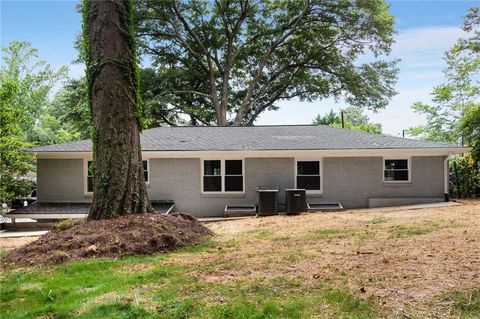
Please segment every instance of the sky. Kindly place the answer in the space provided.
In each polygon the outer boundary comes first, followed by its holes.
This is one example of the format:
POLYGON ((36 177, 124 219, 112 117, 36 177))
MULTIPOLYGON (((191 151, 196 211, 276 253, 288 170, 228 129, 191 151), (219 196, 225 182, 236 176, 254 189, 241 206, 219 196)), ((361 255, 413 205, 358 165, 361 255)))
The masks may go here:
MULTIPOLYGON (((424 116, 415 113, 410 109, 414 102, 431 102, 431 93, 434 86, 442 83, 443 79, 442 71, 445 66, 442 55, 463 35, 461 25, 468 8, 479 5, 480 1, 423 1, 389 0, 390 10, 396 21, 396 40, 389 58, 402 60, 398 66, 400 70, 396 89, 398 93, 385 108, 377 113, 367 112, 373 121, 382 124, 384 133, 400 136, 403 129, 424 124, 425 120, 424 116)), ((72 64, 77 55, 73 42, 81 29, 81 15, 76 11, 77 1, 62 0, 54 1, 44 1, 0 0, 0 46, 6 46, 13 40, 29 41, 39 52, 39 56, 56 69, 64 65, 69 65, 69 76, 78 77, 83 75, 84 65, 72 64)), ((327 99, 314 102, 301 102, 297 100, 280 101, 280 110, 265 112, 255 124, 309 124, 316 115, 327 113, 330 109, 339 110, 348 106, 345 102, 327 99)))

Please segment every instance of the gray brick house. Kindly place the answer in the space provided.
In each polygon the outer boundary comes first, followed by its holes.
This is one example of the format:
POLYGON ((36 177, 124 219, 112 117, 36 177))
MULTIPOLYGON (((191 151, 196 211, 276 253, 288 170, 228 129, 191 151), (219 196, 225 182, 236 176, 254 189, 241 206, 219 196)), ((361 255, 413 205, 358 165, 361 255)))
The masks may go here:
MULTIPOLYGON (((307 200, 316 202, 331 201, 340 202, 345 208, 355 208, 424 203, 443 201, 448 190, 448 159, 451 155, 469 151, 470 149, 454 145, 421 141, 353 131, 326 126, 295 125, 291 126, 217 127, 165 127, 145 130, 141 136, 145 174, 150 200, 175 200, 175 210, 191 213, 196 216, 222 216, 225 205, 255 205, 257 188, 277 188, 281 191, 290 188, 302 188, 307 190, 307 200)), ((92 145, 90 139, 70 143, 37 147, 29 150, 37 155, 37 197, 39 203, 87 203, 91 201, 92 191, 92 177, 88 169, 92 159, 92 145)))

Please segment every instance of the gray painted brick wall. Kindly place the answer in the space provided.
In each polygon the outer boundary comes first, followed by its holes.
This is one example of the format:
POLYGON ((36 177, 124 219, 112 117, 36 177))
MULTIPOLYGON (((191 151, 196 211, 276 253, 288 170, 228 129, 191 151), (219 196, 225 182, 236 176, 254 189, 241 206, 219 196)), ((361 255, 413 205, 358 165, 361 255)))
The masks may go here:
POLYGON ((84 196, 84 184, 83 159, 37 159, 37 198, 39 202, 88 202, 92 199, 84 196))
MULTIPOLYGON (((256 201, 256 188, 294 188, 294 158, 245 158, 245 194, 238 195, 220 194, 222 195, 201 194, 201 175, 200 158, 189 159, 150 159, 150 182, 148 189, 150 199, 173 199, 177 210, 191 213, 197 216, 222 216, 225 205, 254 205, 256 201)), ((383 182, 383 165, 381 157, 339 157, 339 158, 323 158, 323 195, 307 195, 308 202, 339 201, 345 208, 367 207, 369 197, 388 197, 439 198, 443 197, 443 165, 444 157, 412 157, 411 184, 388 184, 383 182)), ((37 161, 38 169, 37 179, 39 202, 87 202, 92 199, 84 195, 83 159, 68 159, 60 160, 42 159, 37 161)), ((279 202, 284 203, 284 194, 281 190, 279 202)))

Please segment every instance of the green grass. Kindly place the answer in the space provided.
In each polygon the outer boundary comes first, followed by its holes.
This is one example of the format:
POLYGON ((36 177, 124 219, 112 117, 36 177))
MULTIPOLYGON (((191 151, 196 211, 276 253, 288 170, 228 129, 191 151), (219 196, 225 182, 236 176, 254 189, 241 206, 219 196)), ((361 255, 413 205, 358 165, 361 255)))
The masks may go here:
MULTIPOLYGON (((169 257, 179 254, 186 258, 191 254, 217 249, 214 242, 208 242, 198 247, 184 249, 177 253, 144 257, 140 256, 117 259, 94 259, 67 263, 62 265, 38 267, 25 269, 4 271, 0 279, 0 304, 2 318, 30 318, 34 317, 63 318, 308 318, 325 312, 330 318, 378 318, 379 314, 370 302, 359 299, 340 287, 332 287, 321 281, 314 287, 304 287, 304 282, 297 278, 278 276, 259 282, 252 280, 240 279, 228 282, 203 282, 191 274, 191 270, 198 270, 199 265, 189 266, 182 266, 169 262, 169 257)), ((218 265, 208 264, 199 267, 212 270, 232 266, 227 262, 218 265)), ((302 256, 294 255, 287 257, 294 259, 302 256)))
POLYGON ((453 292, 449 293, 444 296, 445 300, 453 301, 453 307, 452 307, 454 314, 462 318, 480 318, 480 288, 476 288, 471 291, 467 292, 453 292))
POLYGON ((355 237, 362 241, 373 238, 375 235, 375 233, 368 231, 363 231, 351 228, 335 228, 331 229, 321 229, 310 231, 303 236, 305 240, 324 240, 329 243, 339 239, 347 238, 351 237, 355 237))
POLYGON ((311 231, 306 234, 305 239, 316 240, 323 240, 327 239, 328 240, 342 238, 347 237, 354 236, 358 235, 355 229, 320 229, 318 230, 311 231))
POLYGON ((425 221, 421 224, 405 226, 401 225, 402 226, 396 226, 391 229, 391 237, 395 238, 399 238, 403 237, 423 235, 427 234, 444 229, 451 228, 455 228, 464 226, 464 225, 454 220, 450 220, 446 221, 435 222, 429 221, 425 221))
POLYGON ((380 224, 388 222, 391 219, 384 216, 378 216, 366 222, 368 224, 380 224))
POLYGON ((400 225, 402 226, 396 226, 393 228, 391 233, 392 237, 398 237, 396 238, 404 237, 422 235, 424 235, 438 230, 443 228, 445 228, 440 225, 436 223, 426 223, 419 225, 406 226, 400 225))

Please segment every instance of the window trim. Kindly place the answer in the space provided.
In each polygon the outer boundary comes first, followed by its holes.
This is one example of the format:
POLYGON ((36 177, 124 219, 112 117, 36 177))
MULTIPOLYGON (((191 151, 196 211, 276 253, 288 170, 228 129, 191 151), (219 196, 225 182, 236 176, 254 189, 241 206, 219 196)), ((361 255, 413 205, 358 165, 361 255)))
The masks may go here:
POLYGON ((143 165, 143 161, 146 161, 147 163, 147 175, 148 181, 145 181, 146 185, 149 185, 150 183, 150 177, 151 179, 150 172, 150 161, 147 157, 147 159, 143 159, 142 157, 142 172, 144 172, 143 165))
MULTIPOLYGON (((245 164, 245 158, 228 158, 222 157, 224 158, 218 157, 207 157, 205 158, 200 158, 200 193, 203 195, 228 194, 226 195, 233 194, 231 195, 240 194, 245 194, 245 177, 246 173, 245 164), (226 166, 224 162, 229 160, 237 160, 242 161, 242 187, 243 191, 225 191, 225 177, 227 176, 225 170, 226 166), (221 176, 221 191, 204 191, 204 161, 211 161, 216 160, 220 161, 221 174, 216 176, 221 176)), ((230 176, 241 176, 239 175, 227 175, 230 176)), ((206 175, 209 176, 215 176, 213 175, 206 175)))
MULTIPOLYGON (((294 165, 294 188, 297 188, 297 180, 298 174, 297 176, 298 169, 297 165, 298 162, 311 161, 318 161, 320 166, 319 172, 320 182, 320 189, 318 190, 306 190, 306 194, 323 194, 323 180, 324 182, 323 173, 323 157, 298 157, 300 158, 295 158, 294 165)), ((302 176, 308 176, 306 175, 299 175, 302 176)), ((317 176, 315 175, 310 175, 313 176, 317 176)))
POLYGON ((382 159, 383 163, 382 178, 383 183, 394 184, 404 184, 411 183, 411 157, 399 156, 390 156, 388 157, 383 157, 382 159), (395 180, 391 181, 389 180, 385 180, 385 169, 386 171, 385 164, 386 160, 407 160, 408 180, 405 181, 401 180, 395 180))
POLYGON ((88 196, 92 196, 93 195, 93 191, 91 192, 88 191, 88 162, 90 162, 94 160, 91 158, 84 158, 83 165, 84 184, 84 195, 88 196))
MULTIPOLYGON (((92 196, 94 191, 90 192, 88 190, 88 162, 93 161, 93 158, 84 158, 83 161, 83 165, 84 185, 84 195, 87 196, 92 196)), ((142 159, 142 174, 143 172, 143 161, 147 161, 147 167, 148 183, 146 180, 146 185, 150 184, 151 177, 150 172, 150 161, 147 157, 147 159, 142 159)))

